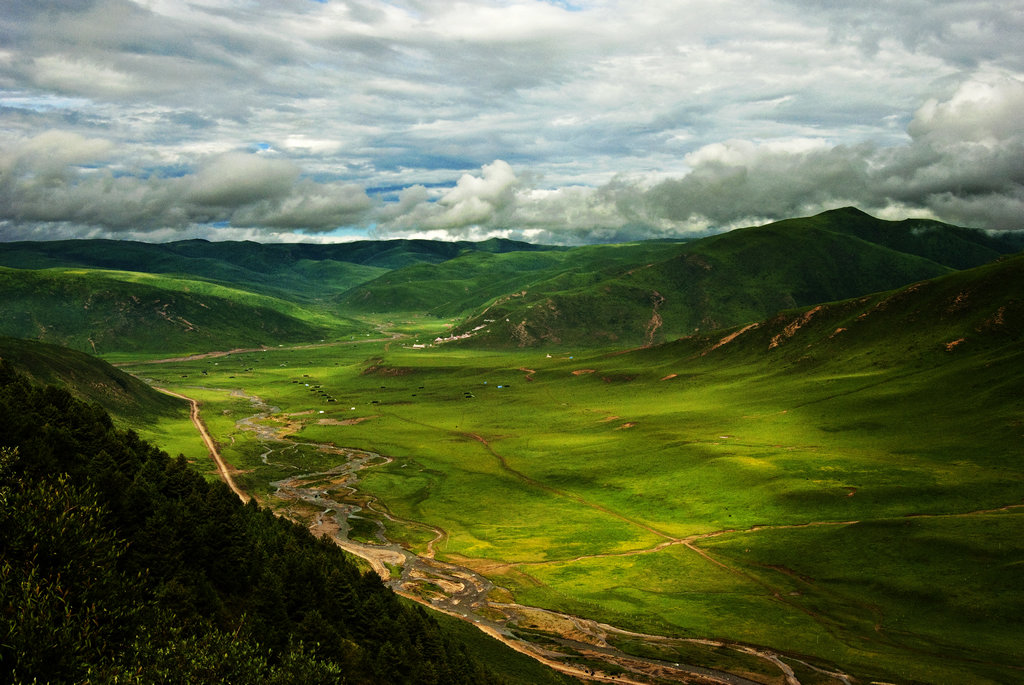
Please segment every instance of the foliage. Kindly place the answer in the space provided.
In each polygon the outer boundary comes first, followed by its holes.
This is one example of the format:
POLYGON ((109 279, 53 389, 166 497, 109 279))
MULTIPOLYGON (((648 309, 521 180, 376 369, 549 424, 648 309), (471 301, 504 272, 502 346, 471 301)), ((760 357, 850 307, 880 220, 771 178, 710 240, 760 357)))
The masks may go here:
POLYGON ((0 567, 0 658, 4 679, 16 682, 202 682, 477 683, 497 681, 421 609, 402 604, 373 574, 362 575, 338 548, 255 505, 242 505, 224 485, 206 483, 180 458, 174 460, 129 432, 117 430, 102 409, 74 400, 65 390, 34 386, 0 361, 0 412, 8 421, 0 440, 0 545, 5 551, 0 567))

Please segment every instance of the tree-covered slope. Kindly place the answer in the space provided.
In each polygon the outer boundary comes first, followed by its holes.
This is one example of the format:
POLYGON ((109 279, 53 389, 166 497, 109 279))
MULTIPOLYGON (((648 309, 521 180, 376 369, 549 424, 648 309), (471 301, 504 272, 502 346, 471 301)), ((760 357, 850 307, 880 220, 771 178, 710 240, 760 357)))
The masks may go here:
POLYGON ((119 352, 182 352, 292 342, 305 342, 360 333, 367 328, 353 321, 313 311, 287 301, 205 282, 137 273, 78 269, 52 269, 30 270, 0 268, 0 334, 49 342, 96 354, 119 352))
POLYGON ((181 459, 172 459, 129 432, 118 431, 99 406, 82 404, 62 389, 35 386, 0 360, 0 410, 6 421, 0 437, 0 604, 0 677, 9 682, 254 683, 442 683, 561 682, 551 673, 529 670, 529 679, 506 679, 492 671, 421 609, 401 601, 372 574, 361 574, 339 548, 253 504, 243 505, 223 484, 206 482, 181 459))

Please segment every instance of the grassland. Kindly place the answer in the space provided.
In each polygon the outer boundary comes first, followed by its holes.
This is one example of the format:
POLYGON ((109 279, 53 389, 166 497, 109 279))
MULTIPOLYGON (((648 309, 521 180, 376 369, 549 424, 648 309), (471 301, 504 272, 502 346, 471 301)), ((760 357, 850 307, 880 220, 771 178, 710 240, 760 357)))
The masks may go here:
MULTIPOLYGON (((407 548, 481 572, 504 589, 495 596, 675 639, 658 645, 620 633, 613 641, 625 649, 755 674, 765 661, 730 644, 772 649, 807 682, 837 682, 822 672, 837 669, 870 682, 1013 683, 1024 673, 1024 586, 1021 582, 1023 508, 1024 256, 956 273, 1005 249, 979 235, 914 222, 899 229, 849 210, 697 242, 588 247, 572 251, 456 251, 441 258, 419 244, 373 254, 395 268, 335 297, 315 296, 317 306, 225 292, 224 286, 206 283, 189 288, 299 323, 259 351, 127 367, 133 374, 201 401, 205 421, 242 486, 269 504, 280 478, 328 470, 346 457, 339 448, 363 449, 389 457, 360 474, 358 498, 376 501, 354 533, 369 540, 377 522, 407 548), (624 349, 653 320, 662 331, 702 331, 665 344, 624 349), (460 344, 428 345, 435 337, 472 329, 489 319, 496 325, 460 344), (883 276, 891 286, 938 273, 944 276, 887 292, 867 293, 883 276), (798 261, 765 267, 765 254, 800 253, 798 261), (330 311, 335 304, 361 311, 355 325, 330 311), (684 640, 715 640, 715 648, 684 640)), ((110 352, 123 363, 183 349, 178 338, 165 339, 110 352)), ((117 275, 117 282, 186 294, 185 279, 117 275)), ((156 422, 153 431, 179 452, 173 425, 156 422)), ((82 274, 83 292, 112 276, 82 274)), ((237 338, 224 338, 206 349, 230 349, 237 338)), ((253 260, 248 246, 231 246, 253 260)))
MULTIPOLYGON (((330 459, 312 443, 369 449, 395 459, 367 472, 359 486, 397 517, 443 528, 437 556, 479 570, 513 593, 516 601, 606 621, 625 629, 684 638, 708 638, 772 648, 809 673, 801 663, 891 682, 1009 682, 1021 673, 1024 602, 1020 577, 1024 475, 1019 456, 1024 409, 1019 392, 1021 303, 1016 296, 1019 264, 994 264, 987 276, 955 274, 935 284, 786 314, 753 329, 620 354, 410 348, 397 341, 306 350, 283 350, 146 368, 144 373, 209 403, 205 415, 254 492, 265 492, 281 473, 323 469, 330 459), (277 407, 257 423, 286 432, 295 448, 263 465, 258 438, 236 419, 256 413, 250 401, 230 394, 233 389, 277 407), (934 312, 957 318, 964 330, 953 329, 934 312), (893 323, 917 317, 918 325, 893 331, 893 323)), ((420 527, 391 523, 388 535, 423 553, 430 538, 420 527)))

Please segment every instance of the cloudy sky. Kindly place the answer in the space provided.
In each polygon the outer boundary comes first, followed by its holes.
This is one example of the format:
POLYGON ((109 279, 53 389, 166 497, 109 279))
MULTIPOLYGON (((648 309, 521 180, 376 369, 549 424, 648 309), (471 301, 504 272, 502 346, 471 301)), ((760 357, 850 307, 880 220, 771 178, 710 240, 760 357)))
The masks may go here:
POLYGON ((921 216, 985 228, 1024 229, 1024 0, 863 0, 856 4, 811 0, 522 0, 4 0, 0 5, 0 240, 105 237, 160 241, 189 238, 329 241, 356 237, 511 238, 566 244, 674 236, 722 230, 851 204, 885 218, 921 216))

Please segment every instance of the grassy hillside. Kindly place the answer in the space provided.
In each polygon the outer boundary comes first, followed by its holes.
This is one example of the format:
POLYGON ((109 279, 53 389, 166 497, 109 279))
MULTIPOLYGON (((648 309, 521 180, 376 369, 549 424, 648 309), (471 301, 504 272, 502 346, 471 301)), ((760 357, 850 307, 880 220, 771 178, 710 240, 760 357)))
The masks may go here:
MULTIPOLYGON (((213 243, 196 240, 162 244, 109 241, 28 242, 0 244, 0 264, 35 270, 74 268, 172 274, 189 285, 162 283, 160 287, 216 294, 237 303, 240 291, 273 296, 275 303, 248 298, 250 303, 317 326, 335 327, 335 323, 310 319, 310 309, 324 313, 322 317, 415 312, 463 320, 451 333, 480 346, 530 346, 548 344, 579 346, 647 345, 690 334, 762 319, 782 310, 884 290, 987 262, 1021 247, 1008 238, 925 220, 882 221, 850 207, 686 242, 662 241, 559 249, 497 239, 480 243, 413 240, 363 241, 334 245, 264 245, 248 242, 213 243), (232 289, 233 295, 213 291, 216 284, 232 289), (302 306, 286 312, 282 300, 302 306)), ((54 331, 52 320, 36 320, 15 308, 2 333, 57 341, 82 349, 93 349, 84 328, 95 322, 64 310, 54 331)), ((324 334, 263 315, 253 318, 267 329, 256 337, 320 339, 324 334)), ((159 323, 151 330, 179 342, 181 336, 159 323)), ((195 307, 176 301, 174 305, 198 317, 195 307)), ((9 299, 27 296, 24 289, 13 289, 9 299)), ((147 341, 129 349, 148 349, 154 343, 147 341)), ((42 298, 43 313, 54 307, 42 298)), ((194 320, 181 312, 178 319, 194 320)))
POLYGON ((337 300, 337 307, 342 311, 380 312, 401 311, 421 311, 440 317, 450 317, 462 315, 478 307, 484 302, 533 285, 535 279, 561 269, 571 252, 540 252, 495 254, 482 252, 473 252, 436 264, 418 264, 391 272, 353 289, 337 300))
POLYGON ((246 358, 218 368, 202 360, 151 370, 162 383, 207 371, 200 393, 215 420, 211 426, 254 493, 274 490, 270 483, 294 473, 331 471, 336 453, 315 446, 366 448, 394 459, 362 473, 357 495, 338 484, 330 496, 361 505, 359 531, 378 524, 410 548, 473 569, 507 590, 495 594, 479 614, 491 620, 501 615, 525 635, 554 630, 552 621, 508 604, 540 606, 670 638, 656 642, 621 633, 607 640, 634 653, 781 679, 777 666, 753 666, 743 644, 767 648, 808 682, 842 682, 821 672, 839 670, 867 682, 1012 683, 1020 673, 1024 599, 1018 571, 1024 560, 1024 467, 1020 459, 1024 420, 1024 256, 1013 257, 887 292, 779 313, 755 325, 695 335, 667 344, 626 352, 549 352, 534 350, 351 348, 334 352, 271 351, 243 378, 237 369, 254 365, 246 358), (250 401, 229 394, 239 388, 279 408, 261 422, 288 435, 272 449, 232 418, 252 415, 250 401))
POLYGON ((367 327, 353 321, 314 312, 290 302, 200 281, 136 273, 79 269, 55 269, 27 270, 0 268, 0 334, 49 342, 100 355, 115 352, 196 352, 229 347, 311 341, 363 332, 367 327))
POLYGON ((120 428, 131 429, 170 454, 186 456, 191 462, 205 466, 210 460, 208 452, 191 421, 189 405, 182 400, 159 392, 137 378, 125 373, 102 360, 79 351, 39 342, 0 336, 0 360, 35 383, 60 388, 79 400, 102 407, 120 428))
MULTIPOLYGON (((966 267, 977 266, 1018 248, 1014 244, 977 231, 923 221, 887 222, 848 208, 811 217, 734 231, 683 244, 669 244, 581 248, 568 252, 558 267, 527 283, 515 298, 507 294, 489 302, 452 332, 456 335, 473 332, 472 343, 484 345, 561 343, 574 345, 615 344, 648 344, 708 329, 715 329, 762 319, 782 309, 805 306, 885 290, 966 267), (616 250, 625 260, 608 257, 616 250)), ((361 292, 372 288, 380 279, 359 287, 361 292)), ((394 280, 401 272, 387 275, 394 280)))
POLYGON ((39 384, 56 386, 64 389, 82 401, 99 404, 117 418, 140 424, 164 414, 187 415, 187 406, 182 400, 170 397, 153 389, 144 382, 113 367, 99 359, 75 350, 39 342, 0 336, 0 358, 11 364, 14 369, 39 384))

